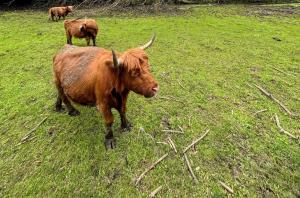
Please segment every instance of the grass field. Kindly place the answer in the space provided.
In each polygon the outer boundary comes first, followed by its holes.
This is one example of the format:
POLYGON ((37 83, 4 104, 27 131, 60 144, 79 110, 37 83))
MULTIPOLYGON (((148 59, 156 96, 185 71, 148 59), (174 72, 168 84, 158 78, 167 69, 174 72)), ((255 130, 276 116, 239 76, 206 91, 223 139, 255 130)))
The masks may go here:
MULTIPOLYGON (((300 22, 299 7, 294 6, 291 12, 286 12, 283 5, 274 11, 274 6, 253 6, 229 5, 227 6, 202 6, 177 15, 162 14, 146 16, 101 16, 101 12, 94 11, 100 30, 97 40, 99 47, 121 51, 145 43, 155 31, 158 39, 147 52, 153 69, 153 74, 160 85, 160 92, 156 98, 147 99, 134 93, 129 95, 127 116, 134 126, 130 133, 122 134, 118 131, 120 123, 118 113, 114 111, 116 121, 114 128, 117 141, 117 149, 106 151, 103 143, 104 137, 104 126, 101 114, 94 108, 76 106, 82 113, 77 117, 69 117, 67 113, 59 114, 54 111, 56 92, 52 79, 52 57, 66 42, 62 21, 58 22, 50 22, 46 12, 25 10, 2 12, 0 16, 0 177, 0 197, 45 196, 53 197, 78 196, 146 197, 156 188, 162 184, 162 189, 157 195, 163 197, 222 197, 227 195, 237 197, 300 197, 300 160, 299 139, 293 139, 278 130, 274 120, 274 114, 278 115, 283 129, 300 138, 300 126, 299 119, 289 116, 274 102, 260 92, 253 84, 260 85, 271 93, 294 113, 300 115, 300 22), (211 129, 206 137, 198 143, 196 147, 188 152, 188 157, 199 183, 194 183, 181 154, 182 150, 196 138, 202 135, 206 129, 211 129), (145 169, 167 152, 169 155, 143 178, 140 184, 136 187, 133 182, 145 169), (45 117, 46 121, 40 125, 27 142, 19 144, 21 139, 45 117), (167 142, 168 135, 172 138, 179 152, 176 154, 170 146, 159 142, 167 142), (176 134, 161 131, 165 129, 179 130, 179 126, 183 128, 185 134, 176 134), (234 193, 230 194, 219 184, 220 180, 233 189, 234 193)), ((86 40, 74 40, 74 44, 84 46, 86 40)))

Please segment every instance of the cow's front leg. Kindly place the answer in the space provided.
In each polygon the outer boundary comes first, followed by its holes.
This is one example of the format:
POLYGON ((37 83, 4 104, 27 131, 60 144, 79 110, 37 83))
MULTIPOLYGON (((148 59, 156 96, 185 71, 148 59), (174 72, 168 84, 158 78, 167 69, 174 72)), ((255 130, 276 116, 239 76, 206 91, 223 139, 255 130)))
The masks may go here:
POLYGON ((132 126, 130 122, 127 120, 126 115, 126 104, 127 100, 128 92, 126 92, 121 95, 120 94, 120 99, 118 100, 119 104, 118 110, 120 115, 121 121, 121 128, 123 132, 130 131, 132 126))
POLYGON ((102 112, 105 122, 106 127, 105 144, 106 149, 114 149, 116 146, 116 141, 113 135, 112 124, 113 126, 114 119, 113 115, 111 111, 111 108, 107 105, 97 105, 98 109, 100 108, 102 112))
POLYGON ((126 116, 125 112, 120 112, 121 122, 121 128, 123 132, 127 132, 131 131, 132 125, 127 119, 126 116))

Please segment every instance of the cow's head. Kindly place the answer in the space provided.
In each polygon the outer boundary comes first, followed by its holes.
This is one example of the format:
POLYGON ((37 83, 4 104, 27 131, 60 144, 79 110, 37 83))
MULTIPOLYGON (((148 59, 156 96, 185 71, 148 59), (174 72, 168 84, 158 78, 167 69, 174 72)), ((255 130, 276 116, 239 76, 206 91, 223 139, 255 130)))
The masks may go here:
POLYGON ((66 6, 66 10, 69 12, 72 12, 73 10, 73 6, 66 6))
POLYGON ((123 53, 118 58, 112 49, 114 68, 119 71, 119 76, 127 89, 131 90, 146 97, 150 97, 154 96, 157 92, 159 88, 158 84, 153 77, 150 72, 150 65, 148 61, 148 57, 144 50, 151 46, 155 39, 155 34, 150 41, 144 45, 140 47, 128 50, 123 53))

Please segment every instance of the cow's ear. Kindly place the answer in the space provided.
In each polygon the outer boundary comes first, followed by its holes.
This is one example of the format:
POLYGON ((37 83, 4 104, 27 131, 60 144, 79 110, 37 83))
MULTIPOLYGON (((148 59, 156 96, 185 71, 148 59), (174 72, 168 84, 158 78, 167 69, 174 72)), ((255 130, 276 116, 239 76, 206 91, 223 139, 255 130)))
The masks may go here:
POLYGON ((105 63, 106 66, 114 69, 118 69, 119 68, 115 68, 113 61, 114 60, 106 60, 105 63))
POLYGON ((84 31, 86 28, 86 24, 83 24, 79 27, 80 31, 84 31))

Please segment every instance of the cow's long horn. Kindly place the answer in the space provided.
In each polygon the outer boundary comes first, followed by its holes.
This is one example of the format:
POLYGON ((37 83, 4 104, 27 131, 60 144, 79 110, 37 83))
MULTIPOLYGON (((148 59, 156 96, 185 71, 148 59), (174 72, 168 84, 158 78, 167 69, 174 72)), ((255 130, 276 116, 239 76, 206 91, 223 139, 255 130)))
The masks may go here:
POLYGON ((139 47, 140 49, 144 50, 151 46, 155 40, 156 36, 156 34, 153 34, 153 35, 150 41, 148 42, 144 45, 139 47))
POLYGON ((119 67, 119 62, 115 53, 114 50, 112 50, 113 60, 114 67, 117 68, 119 67))

